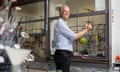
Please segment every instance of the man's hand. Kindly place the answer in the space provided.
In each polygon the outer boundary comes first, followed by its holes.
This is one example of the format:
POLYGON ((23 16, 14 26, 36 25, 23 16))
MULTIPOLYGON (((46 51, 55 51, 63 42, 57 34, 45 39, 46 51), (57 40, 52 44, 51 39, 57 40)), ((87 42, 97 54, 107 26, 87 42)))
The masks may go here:
POLYGON ((92 29, 92 23, 89 23, 85 25, 85 29, 89 29, 88 30, 92 29))
POLYGON ((80 39, 84 34, 85 36, 85 32, 86 34, 91 28, 92 30, 92 23, 88 23, 85 25, 85 29, 82 31, 78 33, 76 33, 76 39, 74 40, 80 39))

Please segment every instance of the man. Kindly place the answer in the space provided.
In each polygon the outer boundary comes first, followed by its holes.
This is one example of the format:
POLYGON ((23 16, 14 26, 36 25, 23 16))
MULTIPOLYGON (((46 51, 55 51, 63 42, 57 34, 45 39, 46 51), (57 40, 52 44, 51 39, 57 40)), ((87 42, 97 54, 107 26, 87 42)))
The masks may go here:
POLYGON ((62 70, 62 72, 69 72, 70 64, 71 56, 73 51, 72 42, 75 40, 79 39, 86 33, 91 29, 92 29, 92 27, 91 23, 89 23, 85 25, 85 29, 82 31, 78 33, 76 33, 69 29, 69 28, 66 21, 69 17, 70 15, 70 10, 68 6, 67 5, 63 5, 60 9, 60 17, 57 22, 55 26, 54 33, 55 46, 56 50, 54 58, 56 66, 56 70, 62 70))

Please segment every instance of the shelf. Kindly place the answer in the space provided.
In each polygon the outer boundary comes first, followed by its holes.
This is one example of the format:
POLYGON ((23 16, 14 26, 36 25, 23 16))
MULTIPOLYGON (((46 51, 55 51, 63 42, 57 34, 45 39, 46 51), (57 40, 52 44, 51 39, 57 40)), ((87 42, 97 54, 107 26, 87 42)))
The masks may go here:
MULTIPOLYGON (((103 64, 108 64, 109 60, 104 58, 93 57, 89 57, 85 59, 86 58, 81 58, 81 56, 78 57, 77 55, 75 58, 75 56, 71 58, 72 63, 73 62, 86 63, 90 63, 103 64)), ((48 58, 50 62, 52 59, 53 61, 53 56, 52 55, 48 58)))
POLYGON ((38 37, 45 36, 47 34, 43 33, 30 33, 30 36, 33 37, 38 37))
POLYGON ((37 2, 43 1, 45 0, 18 0, 17 2, 13 3, 13 6, 19 6, 29 4, 37 2))
MULTIPOLYGON (((102 10, 104 11, 100 11, 88 12, 84 13, 72 14, 71 13, 70 18, 81 17, 87 16, 100 15, 107 14, 109 12, 106 10, 102 10)), ((50 20, 53 20, 59 18, 59 16, 54 16, 56 17, 49 17, 50 20)))
MULTIPOLYGON (((109 12, 106 10, 101 11, 89 12, 84 13, 72 14, 71 13, 70 18, 81 17, 87 16, 100 15, 107 14, 109 12)), ((46 19, 34 19, 36 20, 24 21, 19 22, 20 24, 31 23, 35 22, 44 21, 46 19)), ((49 17, 49 20, 54 20, 59 18, 59 16, 55 16, 53 17, 49 17)))

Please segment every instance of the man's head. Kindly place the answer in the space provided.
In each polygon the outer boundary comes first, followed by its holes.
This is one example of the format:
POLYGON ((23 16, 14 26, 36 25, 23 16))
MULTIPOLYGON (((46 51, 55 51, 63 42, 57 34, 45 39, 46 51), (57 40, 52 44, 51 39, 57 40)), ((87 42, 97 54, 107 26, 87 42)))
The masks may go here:
POLYGON ((60 16, 65 20, 67 20, 69 18, 70 14, 70 9, 67 5, 63 5, 60 9, 60 16))

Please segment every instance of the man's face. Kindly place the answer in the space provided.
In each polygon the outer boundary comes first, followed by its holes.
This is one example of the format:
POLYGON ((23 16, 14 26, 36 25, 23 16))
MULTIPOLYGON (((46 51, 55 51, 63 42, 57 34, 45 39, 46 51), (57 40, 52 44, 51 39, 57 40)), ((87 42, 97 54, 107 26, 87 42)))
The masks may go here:
POLYGON ((69 18, 70 14, 70 10, 68 6, 64 6, 63 8, 62 15, 63 19, 66 20, 69 18))

